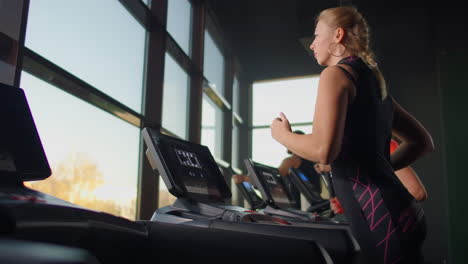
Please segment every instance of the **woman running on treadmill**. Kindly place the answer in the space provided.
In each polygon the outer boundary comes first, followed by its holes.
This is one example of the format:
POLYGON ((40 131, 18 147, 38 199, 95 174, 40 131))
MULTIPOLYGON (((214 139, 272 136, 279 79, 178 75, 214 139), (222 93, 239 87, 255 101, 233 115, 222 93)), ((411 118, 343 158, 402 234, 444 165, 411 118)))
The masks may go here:
POLYGON ((348 6, 325 9, 318 16, 315 31, 315 38, 310 47, 313 51, 318 64, 327 67, 321 72, 315 109, 313 133, 304 135, 292 134, 288 119, 283 113, 272 121, 271 128, 272 137, 294 153, 308 160, 324 164, 331 164, 333 175, 333 185, 353 233, 361 248, 360 263, 423 263, 421 249, 426 233, 426 225, 422 207, 398 179, 394 172, 409 165, 434 149, 432 138, 424 127, 398 104, 387 89, 382 75, 369 47, 369 29, 366 21, 356 8, 348 6), (391 156, 389 147, 392 134, 403 141, 391 156))

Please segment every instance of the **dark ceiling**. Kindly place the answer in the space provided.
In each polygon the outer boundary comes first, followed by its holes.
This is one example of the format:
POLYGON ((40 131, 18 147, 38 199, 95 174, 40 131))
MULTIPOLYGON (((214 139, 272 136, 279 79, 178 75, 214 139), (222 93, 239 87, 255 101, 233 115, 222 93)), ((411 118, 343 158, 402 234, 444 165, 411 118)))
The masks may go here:
POLYGON ((314 74, 318 74, 322 69, 308 52, 304 45, 309 46, 314 29, 315 17, 322 9, 339 5, 337 0, 242 0, 231 1, 209 0, 208 4, 225 38, 231 46, 233 52, 240 62, 242 70, 252 81, 314 74), (304 37, 307 41, 300 42, 304 37))

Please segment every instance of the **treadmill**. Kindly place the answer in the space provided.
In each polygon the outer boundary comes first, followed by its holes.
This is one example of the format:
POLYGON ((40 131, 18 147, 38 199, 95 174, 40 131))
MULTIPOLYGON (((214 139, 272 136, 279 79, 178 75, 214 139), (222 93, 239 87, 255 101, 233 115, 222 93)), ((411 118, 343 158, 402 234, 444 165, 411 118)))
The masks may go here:
MULTIPOLYGON (((321 193, 321 187, 313 183, 317 183, 317 179, 313 179, 318 177, 320 183, 321 176, 315 172, 305 171, 299 168, 289 168, 289 176, 294 185, 295 185, 308 201, 310 205, 307 209, 308 212, 316 212, 327 217, 331 217, 333 212, 330 208, 330 203, 329 199, 322 198, 321 193)), ((328 184, 325 184, 327 187, 328 189, 328 184)))
POLYGON ((231 198, 231 192, 213 156, 206 146, 186 141, 160 133, 154 129, 144 128, 142 134, 147 146, 146 154, 153 169, 160 174, 169 192, 177 198, 174 204, 157 209, 150 220, 162 222, 189 221, 196 219, 224 220, 231 222, 260 222, 264 221, 272 223, 277 220, 279 224, 284 221, 267 216, 239 206, 230 205, 226 201, 231 198))
MULTIPOLYGON (((297 209, 296 202, 287 190, 287 188, 277 168, 256 162, 251 159, 245 159, 244 162, 254 185, 260 190, 263 198, 267 205, 262 211, 266 214, 269 215, 282 218, 289 221, 300 222, 336 222, 324 215, 319 215, 316 211, 307 212, 297 209)), ((322 208, 326 204, 322 200, 315 209, 322 208)))
MULTIPOLYGON (((311 222, 305 223, 291 222, 281 218, 257 212, 238 206, 231 205, 228 201, 231 197, 231 193, 226 181, 208 148, 205 146, 160 133, 157 129, 146 127, 141 131, 146 147, 146 155, 151 166, 156 174, 160 175, 170 193, 177 198, 174 204, 158 208, 154 213, 151 219, 152 223, 177 224, 185 228, 189 226, 203 228, 212 232, 217 229, 247 236, 258 235, 267 236, 273 239, 286 239, 282 247, 288 248, 293 244, 287 244, 290 238, 292 243, 298 243, 298 241, 307 241, 313 248, 306 255, 308 259, 317 261, 321 263, 353 263, 360 249, 348 226, 329 222, 311 222)), ((253 243, 245 238, 244 243, 253 243)), ((267 251, 272 253, 275 249, 271 248, 267 251)), ((255 244, 255 249, 262 245, 255 244)))

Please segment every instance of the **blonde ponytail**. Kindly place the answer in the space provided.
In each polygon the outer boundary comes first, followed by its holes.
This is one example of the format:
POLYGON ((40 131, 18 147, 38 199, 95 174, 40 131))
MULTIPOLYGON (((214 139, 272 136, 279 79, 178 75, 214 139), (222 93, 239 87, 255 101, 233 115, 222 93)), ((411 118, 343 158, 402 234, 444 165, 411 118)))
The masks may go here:
POLYGON ((385 78, 384 77, 382 73, 378 67, 377 63, 374 58, 374 56, 371 52, 367 51, 361 52, 360 58, 371 68, 378 81, 381 94, 381 99, 384 100, 387 96, 388 95, 385 78))
POLYGON ((336 28, 341 27, 348 33, 345 36, 343 43, 345 47, 361 58, 373 71, 379 83, 382 101, 386 98, 388 94, 384 77, 382 73, 379 69, 375 60, 374 55, 369 46, 370 38, 369 27, 366 20, 356 8, 351 6, 343 6, 339 7, 331 8, 322 11, 317 18, 317 21, 322 20, 329 25, 336 28))

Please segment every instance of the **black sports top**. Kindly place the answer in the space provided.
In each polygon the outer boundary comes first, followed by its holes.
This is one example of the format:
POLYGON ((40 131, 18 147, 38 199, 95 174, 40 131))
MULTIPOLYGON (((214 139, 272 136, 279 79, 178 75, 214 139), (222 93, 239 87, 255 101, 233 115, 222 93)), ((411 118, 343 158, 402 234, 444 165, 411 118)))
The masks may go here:
POLYGON ((354 99, 348 106, 341 150, 336 160, 332 161, 333 183, 334 189, 349 222, 353 233, 362 248, 362 263, 395 263, 410 262, 415 263, 420 261, 420 248, 425 236, 425 222, 422 208, 398 179, 393 170, 390 160, 390 145, 394 106, 393 101, 390 95, 383 98, 379 83, 372 69, 358 57, 352 56, 341 60, 337 65, 354 83, 356 90, 356 95, 354 99), (353 68, 355 79, 341 64, 345 64, 353 68))

